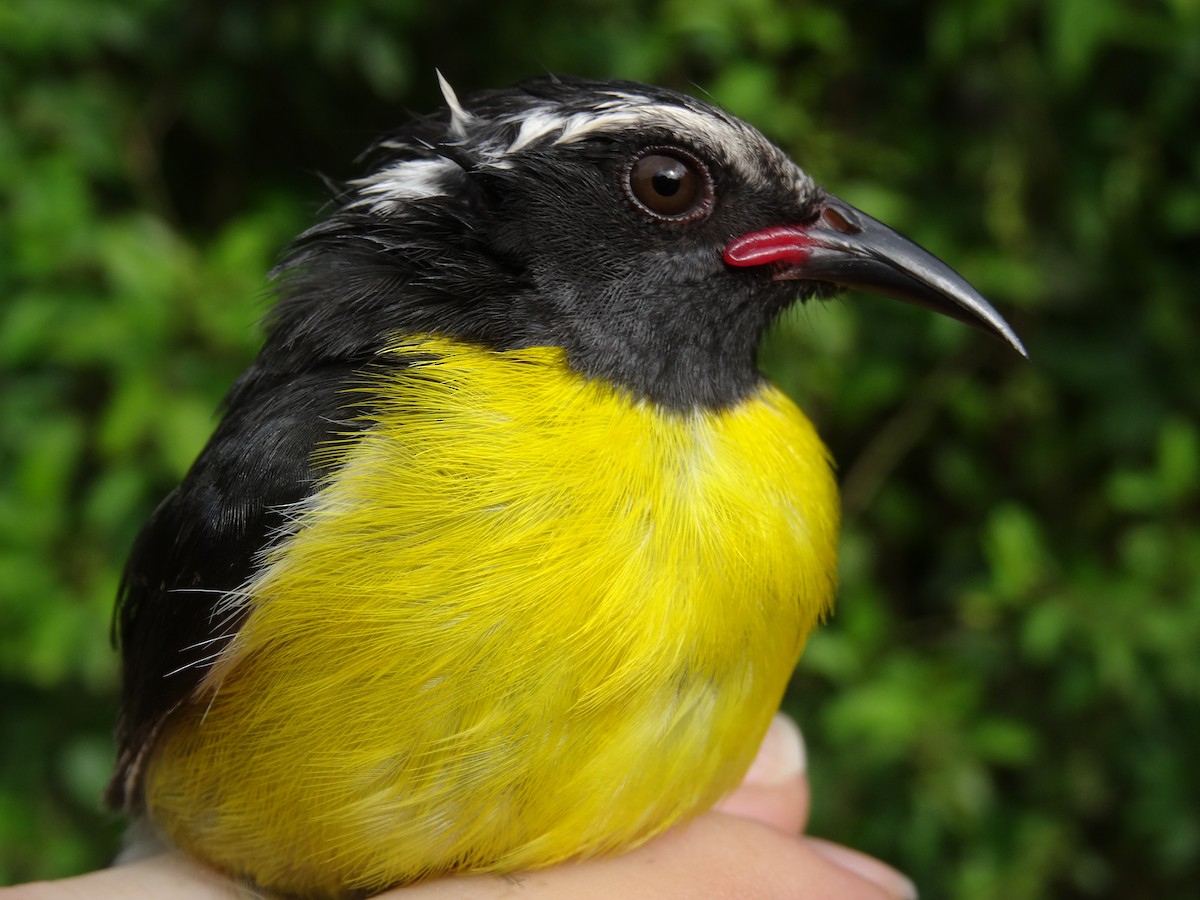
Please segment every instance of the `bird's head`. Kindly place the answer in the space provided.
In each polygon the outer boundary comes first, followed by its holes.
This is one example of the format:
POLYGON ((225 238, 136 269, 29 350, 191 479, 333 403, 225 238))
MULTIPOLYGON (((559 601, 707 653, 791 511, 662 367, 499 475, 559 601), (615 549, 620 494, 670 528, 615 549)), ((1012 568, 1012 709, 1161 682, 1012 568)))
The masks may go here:
POLYGON ((303 234, 280 269, 281 295, 263 358, 269 368, 293 371, 326 361, 368 358, 399 338, 435 334, 504 349, 546 345, 561 346, 575 369, 672 408, 717 407, 737 402, 757 384, 756 351, 762 331, 787 305, 850 286, 915 302, 994 331, 1023 353, 1020 342, 998 313, 956 273, 910 241, 827 192, 754 128, 714 107, 673 91, 624 82, 549 77, 459 101, 443 80, 446 108, 381 140, 371 152, 372 171, 346 186, 331 217, 303 234))

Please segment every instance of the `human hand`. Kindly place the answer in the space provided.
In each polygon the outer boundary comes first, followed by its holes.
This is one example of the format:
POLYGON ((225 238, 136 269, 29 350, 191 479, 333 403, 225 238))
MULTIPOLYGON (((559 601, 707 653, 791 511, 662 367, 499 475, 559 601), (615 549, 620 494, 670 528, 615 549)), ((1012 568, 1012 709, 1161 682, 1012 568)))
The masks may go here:
MULTIPOLYGON (((805 900, 915 900, 916 891, 906 878, 882 862, 842 846, 801 834, 808 818, 810 796, 802 739, 792 720, 779 716, 772 724, 755 761, 742 784, 710 812, 624 855, 589 860, 512 876, 471 876, 441 880, 388 891, 379 900, 493 900, 504 897, 538 900, 545 898, 659 898, 742 897, 805 900)), ((26 885, 0 891, 4 900, 135 900, 140 897, 179 900, 229 900, 257 895, 178 853, 170 852, 129 864, 59 881, 26 885)))

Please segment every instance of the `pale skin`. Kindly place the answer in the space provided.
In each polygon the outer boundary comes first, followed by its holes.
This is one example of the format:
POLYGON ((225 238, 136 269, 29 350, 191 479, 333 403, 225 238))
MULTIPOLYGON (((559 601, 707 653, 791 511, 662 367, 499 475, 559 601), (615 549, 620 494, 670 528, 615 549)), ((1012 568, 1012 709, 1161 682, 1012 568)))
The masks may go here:
MULTIPOLYGON (((465 877, 432 882, 387 892, 379 897, 389 900, 517 900, 637 898, 713 898, 767 898, 773 900, 915 900, 916 892, 908 879, 884 863, 853 850, 803 834, 809 811, 810 793, 802 741, 791 721, 777 716, 746 779, 711 812, 627 854, 508 877, 465 877)), ((3 900, 132 900, 169 897, 175 900, 241 900, 258 896, 178 854, 167 853, 137 862, 58 881, 24 885, 0 890, 3 900)))

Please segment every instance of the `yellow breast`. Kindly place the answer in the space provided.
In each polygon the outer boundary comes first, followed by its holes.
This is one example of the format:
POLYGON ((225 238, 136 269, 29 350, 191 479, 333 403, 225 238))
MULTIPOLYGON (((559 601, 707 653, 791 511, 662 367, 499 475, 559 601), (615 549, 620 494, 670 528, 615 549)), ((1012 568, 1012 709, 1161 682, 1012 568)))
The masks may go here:
POLYGON ((329 895, 374 890, 452 871, 512 871, 633 845, 709 805, 739 780, 781 696, 804 639, 832 600, 838 500, 826 453, 810 424, 785 396, 768 384, 735 409, 686 413, 668 412, 569 370, 561 350, 547 348, 497 353, 439 339, 394 347, 393 353, 419 360, 400 375, 371 382, 378 422, 369 431, 322 450, 338 462, 335 475, 292 514, 292 525, 266 555, 261 573, 232 604, 244 605, 245 622, 190 704, 169 722, 147 772, 149 815, 176 843, 230 872, 277 891, 329 895))

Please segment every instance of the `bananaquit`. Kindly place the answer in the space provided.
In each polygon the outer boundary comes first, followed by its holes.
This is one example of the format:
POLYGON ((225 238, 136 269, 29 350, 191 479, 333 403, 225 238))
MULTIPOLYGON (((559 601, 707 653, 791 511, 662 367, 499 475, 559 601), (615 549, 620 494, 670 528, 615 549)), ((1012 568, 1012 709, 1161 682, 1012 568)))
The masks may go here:
POLYGON ((167 841, 234 878, 275 894, 319 898, 352 897, 450 873, 507 873, 631 847, 705 809, 740 780, 777 706, 807 635, 832 604, 839 503, 829 458, 808 420, 755 366, 761 332, 786 307, 849 286, 882 292, 982 326, 1022 349, 997 311, 946 265, 863 212, 830 195, 748 124, 689 96, 640 84, 550 77, 459 101, 443 82, 446 107, 378 141, 367 174, 343 187, 328 218, 299 236, 276 272, 277 299, 260 356, 230 389, 220 425, 182 483, 157 508, 134 544, 116 617, 124 671, 118 766, 107 797, 167 841))

